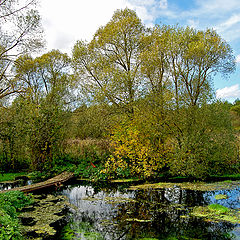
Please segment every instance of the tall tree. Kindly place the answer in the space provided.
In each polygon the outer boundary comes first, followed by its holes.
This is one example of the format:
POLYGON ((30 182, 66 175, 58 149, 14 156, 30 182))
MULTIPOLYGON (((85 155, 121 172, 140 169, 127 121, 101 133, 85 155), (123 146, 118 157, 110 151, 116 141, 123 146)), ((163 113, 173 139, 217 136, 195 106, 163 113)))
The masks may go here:
POLYGON ((121 10, 117 10, 110 21, 105 26, 98 29, 93 39, 89 44, 79 41, 75 45, 73 51, 73 62, 75 70, 81 79, 81 83, 87 91, 93 93, 99 99, 109 102, 125 109, 129 113, 133 113, 133 104, 135 100, 139 95, 142 90, 140 83, 141 79, 139 75, 139 69, 140 63, 138 58, 141 47, 141 37, 144 31, 144 27, 134 11, 127 9, 121 10))
POLYGON ((11 68, 15 59, 20 55, 27 52, 32 52, 40 48, 43 44, 41 36, 42 31, 40 25, 40 17, 36 8, 37 0, 27 0, 23 1, 13 0, 5 0, 0 2, 0 32, 1 36, 0 41, 0 100, 9 95, 19 92, 23 90, 21 83, 15 81, 11 72, 11 68))
POLYGON ((70 68, 70 60, 67 54, 63 54, 57 50, 52 50, 52 51, 34 59, 29 56, 23 56, 16 60, 15 74, 16 80, 23 82, 24 87, 28 90, 15 101, 15 107, 19 109, 19 112, 25 112, 25 118, 21 120, 25 122, 25 126, 28 130, 28 147, 31 151, 32 161, 33 167, 41 170, 46 164, 51 164, 54 156, 58 154, 61 145, 64 139, 64 130, 66 111, 65 113, 67 96, 71 87, 70 68))
POLYGON ((170 71, 175 80, 173 84, 177 83, 176 79, 178 79, 178 83, 182 84, 182 92, 185 96, 181 99, 188 105, 195 106, 199 104, 203 101, 211 94, 212 87, 211 78, 217 73, 221 73, 226 76, 235 70, 235 65, 234 58, 231 47, 213 30, 209 29, 202 31, 187 27, 186 28, 176 27, 176 29, 173 33, 176 37, 169 38, 174 40, 178 39, 177 44, 177 49, 169 52, 171 70, 170 71))

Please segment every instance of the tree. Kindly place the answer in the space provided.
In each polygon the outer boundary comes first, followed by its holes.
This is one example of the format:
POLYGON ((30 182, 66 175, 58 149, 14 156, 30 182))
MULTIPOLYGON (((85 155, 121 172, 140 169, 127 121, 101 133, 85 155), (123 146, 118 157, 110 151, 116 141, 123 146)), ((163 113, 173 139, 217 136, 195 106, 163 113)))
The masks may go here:
POLYGON ((18 0, 6 0, 0 2, 0 32, 1 36, 0 43, 0 100, 8 96, 22 91, 23 90, 21 82, 16 82, 11 71, 11 68, 16 58, 20 55, 27 52, 32 52, 40 48, 43 44, 41 38, 40 16, 35 8, 37 0, 27 0, 23 2, 19 2, 18 0))
POLYGON ((229 173, 237 171, 239 165, 237 157, 236 138, 234 134, 228 108, 225 104, 217 101, 211 104, 204 104, 199 108, 194 108, 194 113, 195 117, 194 124, 192 124, 192 115, 189 109, 185 109, 181 111, 182 120, 180 125, 181 129, 181 144, 174 144, 174 153, 170 162, 170 172, 175 175, 189 176, 197 178, 205 178, 211 175, 220 175, 225 173, 229 173))
POLYGON ((53 158, 58 154, 65 135, 64 128, 67 113, 65 112, 68 98, 68 93, 72 86, 69 70, 70 70, 70 60, 67 54, 63 54, 56 50, 52 50, 52 51, 34 59, 29 56, 23 56, 16 60, 15 71, 17 80, 22 82, 27 91, 18 98, 15 102, 15 106, 20 112, 24 112, 25 118, 21 120, 25 122, 25 126, 28 130, 28 137, 27 139, 28 147, 31 151, 32 161, 33 168, 42 169, 48 164, 52 165, 53 158))
MULTIPOLYGON (((172 39, 178 38, 178 54, 175 52, 170 52, 170 60, 172 69, 170 71, 174 79, 178 79, 183 85, 183 92, 185 96, 184 101, 189 105, 194 106, 199 104, 207 98, 211 92, 211 79, 214 74, 221 73, 226 76, 235 70, 235 66, 234 57, 232 53, 232 49, 230 47, 214 30, 208 29, 204 31, 197 30, 188 27, 184 28, 176 27, 176 31, 173 33, 178 35, 172 39)), ((176 80, 174 82, 176 85, 176 80)))
POLYGON ((117 10, 107 25, 98 29, 93 39, 89 44, 79 41, 75 45, 73 51, 73 63, 75 71, 81 80, 82 86, 89 92, 94 95, 95 99, 101 100, 115 105, 120 108, 124 108, 128 113, 133 113, 133 109, 134 101, 138 98, 141 93, 142 89, 140 84, 141 80, 139 73, 140 62, 138 57, 140 52, 141 46, 140 38, 144 31, 144 27, 134 11, 127 9, 121 10, 117 10))

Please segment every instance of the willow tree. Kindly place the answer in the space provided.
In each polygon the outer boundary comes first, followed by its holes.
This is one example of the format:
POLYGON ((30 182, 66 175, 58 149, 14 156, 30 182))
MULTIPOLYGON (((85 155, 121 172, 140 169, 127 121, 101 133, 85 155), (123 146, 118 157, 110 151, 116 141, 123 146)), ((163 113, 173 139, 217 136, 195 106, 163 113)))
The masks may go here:
POLYGON ((73 51, 73 63, 75 71, 81 80, 81 84, 86 90, 94 95, 95 99, 110 103, 122 108, 129 113, 133 113, 134 109, 134 102, 141 93, 142 87, 140 83, 141 79, 139 75, 139 70, 140 62, 138 57, 141 49, 141 37, 144 31, 144 27, 134 11, 127 9, 121 10, 117 10, 110 21, 105 26, 98 29, 91 42, 87 44, 79 40, 75 45, 73 51))

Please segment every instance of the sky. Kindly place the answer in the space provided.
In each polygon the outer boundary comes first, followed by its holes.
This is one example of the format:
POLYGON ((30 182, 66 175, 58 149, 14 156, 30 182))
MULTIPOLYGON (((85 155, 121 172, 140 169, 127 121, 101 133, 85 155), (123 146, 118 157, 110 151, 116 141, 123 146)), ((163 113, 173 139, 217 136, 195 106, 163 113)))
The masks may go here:
POLYGON ((111 18, 115 10, 120 9, 129 8, 135 10, 137 14, 145 25, 150 26, 163 23, 173 25, 177 24, 181 26, 190 26, 200 30, 211 28, 215 29, 219 35, 229 43, 236 58, 236 69, 235 73, 231 74, 228 79, 224 79, 221 75, 216 75, 213 80, 214 87, 217 97, 223 100, 227 100, 231 102, 240 97, 240 4, 239 0, 100 0, 40 0, 40 14, 42 18, 42 24, 45 32, 46 46, 46 50, 58 49, 63 52, 70 54, 73 47, 77 40, 85 40, 90 41, 97 30, 100 26, 104 26, 111 18))

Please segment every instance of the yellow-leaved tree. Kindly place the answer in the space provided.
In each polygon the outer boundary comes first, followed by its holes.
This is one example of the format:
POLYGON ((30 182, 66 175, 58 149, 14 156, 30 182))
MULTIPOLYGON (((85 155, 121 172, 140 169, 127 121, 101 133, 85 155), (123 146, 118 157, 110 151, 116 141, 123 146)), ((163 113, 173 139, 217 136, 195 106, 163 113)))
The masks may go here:
POLYGON ((131 176, 143 178, 147 178, 155 176, 165 167, 168 162, 168 158, 171 148, 164 146, 164 144, 159 141, 159 143, 154 145, 152 144, 150 135, 140 130, 136 121, 132 120, 126 120, 114 127, 111 132, 110 137, 110 146, 112 149, 112 154, 106 161, 104 170, 101 172, 109 177, 107 178, 126 177, 131 176))

